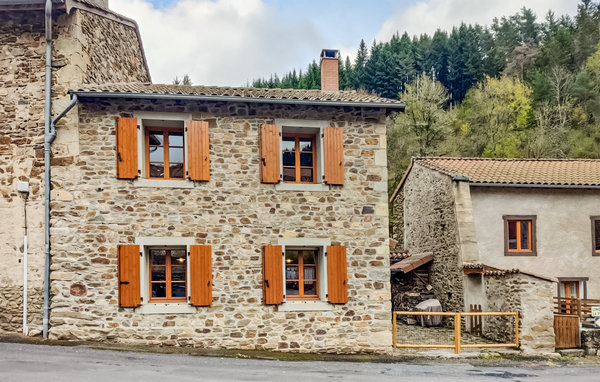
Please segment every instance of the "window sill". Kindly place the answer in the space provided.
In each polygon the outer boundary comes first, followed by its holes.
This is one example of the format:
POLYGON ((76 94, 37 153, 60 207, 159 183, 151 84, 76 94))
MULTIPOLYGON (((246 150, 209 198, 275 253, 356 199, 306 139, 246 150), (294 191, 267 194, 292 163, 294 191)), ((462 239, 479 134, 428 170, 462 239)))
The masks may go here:
POLYGON ((138 178, 133 181, 133 186, 136 187, 166 188, 182 188, 189 189, 194 188, 194 182, 186 180, 168 180, 154 179, 138 178))
POLYGON ((315 184, 291 183, 277 183, 274 188, 279 191, 311 191, 320 192, 329 191, 330 189, 329 185, 319 183, 315 184))
POLYGON ((187 314, 196 313, 197 309, 193 306, 186 303, 148 303, 142 305, 134 310, 134 312, 142 314, 187 314))
POLYGON ((505 252, 505 256, 535 256, 537 255, 535 251, 531 252, 533 251, 525 252, 527 251, 507 251, 509 252, 505 252))
POLYGON ((333 311, 334 306, 324 301, 319 300, 317 301, 288 301, 283 303, 278 307, 278 311, 284 311, 282 312, 291 311, 333 311))

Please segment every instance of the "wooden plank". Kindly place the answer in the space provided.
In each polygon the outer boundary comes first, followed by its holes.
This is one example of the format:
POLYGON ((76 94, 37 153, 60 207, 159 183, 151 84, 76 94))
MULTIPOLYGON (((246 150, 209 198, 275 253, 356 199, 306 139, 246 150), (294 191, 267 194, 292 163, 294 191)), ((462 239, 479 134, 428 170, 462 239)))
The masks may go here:
POLYGON ((136 307, 140 305, 141 301, 140 276, 140 250, 138 245, 118 245, 118 287, 119 307, 136 307))
POLYGON ((336 185, 344 185, 344 155, 343 128, 327 127, 323 129, 324 157, 324 168, 325 183, 336 185))
POLYGON ((263 300, 266 305, 275 305, 283 303, 283 257, 282 246, 278 245, 268 245, 263 248, 263 300))
POLYGON ((576 348, 580 346, 579 317, 571 315, 554 315, 555 346, 557 349, 572 348, 576 348))
POLYGON ((209 127, 209 123, 206 121, 188 121, 187 143, 188 157, 188 178, 195 181, 210 181, 210 162, 209 127))
POLYGON ((117 118, 116 137, 116 162, 117 178, 122 179, 135 179, 138 175, 138 161, 137 138, 137 118, 127 118, 119 117, 117 118))
POLYGON ((343 304, 348 302, 347 277, 347 271, 346 248, 345 246, 327 246, 327 271, 328 293, 328 301, 332 303, 339 303, 343 304))
POLYGON ((280 156, 279 133, 279 126, 272 124, 262 124, 260 130, 260 167, 261 183, 278 183, 280 180, 280 156))
POLYGON ((210 245, 190 245, 190 303, 195 306, 208 306, 212 305, 212 251, 210 245))

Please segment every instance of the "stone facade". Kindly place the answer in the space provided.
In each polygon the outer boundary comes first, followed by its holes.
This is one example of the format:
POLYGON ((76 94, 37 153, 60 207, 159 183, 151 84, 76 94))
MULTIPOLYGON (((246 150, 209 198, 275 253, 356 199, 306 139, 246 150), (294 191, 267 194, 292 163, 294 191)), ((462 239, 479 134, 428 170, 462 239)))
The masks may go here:
POLYGON ((431 277, 431 284, 433 288, 433 293, 442 305, 444 311, 463 311, 464 305, 464 297, 462 263, 459 244, 456 207, 454 198, 453 189, 456 185, 449 177, 422 167, 416 163, 413 168, 403 187, 403 195, 404 201, 403 208, 404 218, 402 222, 395 221, 397 225, 402 223, 405 242, 404 247, 409 253, 419 253, 430 252, 434 254, 431 277))
MULTIPOLYGON (((554 318, 552 299, 556 283, 546 280, 520 273, 512 273, 504 275, 484 275, 484 282, 485 299, 481 300, 483 311, 508 312, 519 312, 520 350, 527 354, 541 354, 554 352, 555 341, 553 323, 554 318)), ((514 341, 514 318, 495 316, 484 320, 484 335, 498 341, 507 342, 514 341)))
MULTIPOLYGON (((0 284, 3 288, 0 298, 0 331, 16 332, 21 330, 21 301, 15 300, 23 286, 23 272, 24 198, 15 191, 17 181, 29 181, 30 192, 27 202, 27 219, 29 246, 28 264, 29 296, 36 295, 41 291, 44 265, 43 162, 45 47, 44 10, 24 11, 0 11, 0 228, 0 284)), ((73 9, 69 15, 58 9, 54 14, 53 87, 53 100, 52 115, 56 116, 69 101, 67 90, 79 83, 95 81, 149 81, 149 76, 142 62, 141 46, 134 28, 119 22, 117 17, 108 18, 79 9, 73 9), (108 56, 99 59, 104 53, 108 56)), ((61 163, 77 154, 78 146, 76 123, 78 117, 69 115, 61 124, 61 131, 53 148, 53 163, 61 163)), ((31 335, 41 331, 41 305, 36 300, 28 309, 31 335)))
POLYGON ((54 167, 55 195, 52 206, 52 303, 50 338, 73 339, 212 348, 260 349, 308 352, 391 352, 391 316, 385 148, 385 112, 381 110, 212 102, 201 103, 176 101, 113 101, 99 99, 79 105, 79 155, 54 167), (137 309, 118 308, 117 244, 134 243, 140 236, 193 238, 195 243, 213 246, 213 306, 196 308, 188 314, 143 314, 137 309), (210 125, 210 182, 194 183, 194 188, 136 187, 135 182, 115 178, 115 119, 119 116, 131 116, 137 111, 171 113, 189 113, 193 119, 208 120, 210 125), (348 303, 332 305, 325 311, 279 311, 279 307, 262 304, 262 246, 276 243, 283 238, 329 238, 332 244, 347 246, 348 303), (275 185, 259 183, 259 125, 271 123, 277 118, 300 120, 325 120, 344 131, 345 184, 326 191, 277 191, 275 185))
POLYGON ((591 355, 596 356, 600 355, 600 329, 587 329, 583 328, 581 332, 581 346, 584 350, 587 355, 591 355))

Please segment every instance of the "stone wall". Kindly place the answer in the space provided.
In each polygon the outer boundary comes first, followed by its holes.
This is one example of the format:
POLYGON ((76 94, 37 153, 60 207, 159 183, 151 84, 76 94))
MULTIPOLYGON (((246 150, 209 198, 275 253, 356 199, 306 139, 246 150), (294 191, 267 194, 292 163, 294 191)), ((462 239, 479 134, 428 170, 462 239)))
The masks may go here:
POLYGON ((596 356, 600 355, 600 329, 587 329, 583 328, 581 332, 581 346, 584 350, 587 355, 591 355, 596 356))
MULTIPOLYGON (((43 149, 44 117, 45 48, 44 14, 43 10, 25 11, 0 11, 0 285, 10 291, 10 299, 14 298, 16 291, 23 286, 23 272, 24 198, 16 192, 17 181, 30 181, 30 191, 27 206, 29 284, 34 291, 41 291, 44 265, 43 149)), ((68 89, 86 81, 103 81, 118 82, 147 80, 148 76, 141 62, 141 49, 134 29, 118 22, 81 10, 74 10, 70 15, 58 10, 54 16, 53 34, 54 38, 52 86, 52 115, 56 116, 69 102, 68 89)), ((59 125, 58 137, 53 147, 53 164, 60 164, 73 158, 79 152, 76 112, 71 112, 59 125)), ((3 319, 2 330, 21 332, 20 311, 18 319, 3 319)), ((40 332, 41 311, 34 307, 29 310, 32 320, 32 333, 40 332)), ((0 307, 13 306, 15 302, 7 300, 9 294, 0 294, 0 307)))
POLYGON ((455 208, 453 189, 453 183, 450 177, 428 169, 418 164, 414 164, 403 188, 404 200, 404 222, 403 226, 405 242, 405 249, 410 253, 432 252, 434 256, 431 277, 434 295, 441 303, 444 311, 463 311, 464 304, 462 264, 458 242, 457 220, 455 208))
MULTIPOLYGON (((0 333, 9 333, 17 331, 19 327, 22 328, 23 298, 23 286, 3 286, 0 290, 0 333)), ((42 288, 28 288, 28 318, 27 323, 29 330, 27 334, 32 336, 39 335, 42 322, 43 292, 42 288)))
MULTIPOLYGON (((520 273, 510 273, 503 275, 486 275, 484 279, 486 299, 481 305, 488 308, 483 311, 510 312, 519 312, 520 349, 524 354, 542 354, 554 352, 555 341, 554 332, 554 322, 552 298, 556 286, 554 282, 520 273)), ((514 319, 509 319, 498 317, 494 317, 484 321, 484 334, 495 340, 506 341, 506 339, 512 340, 514 336, 511 332, 514 328, 514 319)))
POLYGON ((79 155, 54 170, 55 190, 59 196, 53 201, 51 338, 91 340, 213 348, 266 349, 309 352, 389 352, 391 348, 391 316, 385 148, 385 115, 383 111, 325 107, 321 108, 247 104, 123 101, 116 103, 101 99, 79 106, 79 155), (211 244, 213 252, 213 303, 211 307, 200 307, 190 314, 142 314, 132 309, 120 309, 117 304, 117 244, 132 243, 140 236, 173 237, 194 237, 196 244, 211 244), (136 110, 164 112, 192 113, 192 118, 210 120, 210 182, 196 183, 194 189, 138 188, 131 181, 115 179, 115 117, 130 116, 136 110), (330 238, 332 243, 347 246, 349 303, 331 306, 329 311, 286 312, 262 304, 262 246, 277 243, 279 238, 302 238, 330 238), (275 118, 328 120, 332 126, 344 127, 345 184, 323 192, 279 191, 272 185, 259 183, 258 129, 261 124, 272 123, 275 118))
POLYGON ((390 218, 391 225, 390 230, 390 237, 397 242, 396 247, 400 249, 405 249, 404 234, 404 194, 403 190, 400 190, 392 202, 391 207, 391 212, 392 216, 390 218))

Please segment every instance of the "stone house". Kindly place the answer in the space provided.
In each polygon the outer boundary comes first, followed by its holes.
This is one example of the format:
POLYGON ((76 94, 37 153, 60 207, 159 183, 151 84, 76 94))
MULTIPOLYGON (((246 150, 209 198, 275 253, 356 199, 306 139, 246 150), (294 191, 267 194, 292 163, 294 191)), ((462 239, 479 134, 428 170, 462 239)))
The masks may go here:
MULTIPOLYGON (((43 186, 41 170, 15 170, 20 162, 41 164, 35 154, 43 140, 42 84, 31 90, 42 102, 26 112, 36 121, 25 134, 10 114, 8 163, 0 174, 11 221, 24 221, 23 200, 17 192, 17 182, 29 181, 30 189, 26 218, 31 232, 30 262, 39 274, 29 275, 29 296, 36 301, 27 334, 39 332, 39 303, 43 281, 43 226, 49 227, 49 278, 48 337, 57 339, 111 341, 126 343, 317 352, 391 352, 391 322, 385 120, 389 113, 404 109, 404 103, 354 91, 338 91, 338 52, 324 50, 321 59, 323 90, 291 90, 161 85, 150 85, 135 27, 129 27, 127 51, 105 47, 106 58, 99 63, 91 55, 80 59, 91 67, 72 66, 67 82, 53 68, 53 115, 65 116, 58 125, 51 163, 50 225, 45 225, 41 209, 43 186), (92 65, 111 65, 112 49, 124 62, 116 61, 113 76, 91 78, 92 65), (31 152, 18 152, 24 140, 35 131, 31 152)), ((2 331, 20 331, 22 279, 21 227, 0 220, 8 254, 0 262, 15 291, 0 298, 3 305, 2 331)), ((109 11, 101 4, 84 0, 59 2, 54 21, 65 24, 65 34, 93 45, 78 28, 87 16, 109 11)), ((0 17, 18 17, 13 14, 34 11, 15 4, 0 17)), ((75 47, 72 56, 65 54, 65 66, 75 64, 79 49, 75 47)), ((56 62, 62 36, 58 32, 53 53, 56 62)), ((104 33, 101 24, 94 36, 104 33)))
MULTIPOLYGON (((0 332, 17 332, 34 335, 42 331, 42 310, 46 245, 44 201, 44 178, 45 160, 45 125, 70 103, 68 89, 81 84, 111 82, 149 82, 150 77, 137 25, 134 21, 108 10, 107 0, 0 0, 0 286, 0 332), (28 194, 17 192, 18 182, 28 182, 28 194), (45 7, 48 3, 51 7, 46 18, 45 7), (45 93, 49 95, 46 107, 45 93), (24 296, 29 303, 23 305, 24 296), (46 20, 51 26, 46 30, 46 20), (24 238, 25 232, 27 237, 27 247, 24 238), (52 54, 45 54, 48 48, 52 54), (44 84, 47 77, 50 83, 44 84)), ((76 115, 68 114, 60 121, 61 132, 52 145, 52 164, 59 165, 69 161, 78 154, 79 148, 76 115)))
POLYGON ((390 199, 396 224, 392 229, 392 236, 409 252, 416 253, 429 251, 433 253, 432 284, 435 294, 446 310, 464 311, 471 304, 481 304, 485 310, 516 310, 521 312, 522 330, 524 347, 540 352, 553 350, 552 296, 600 298, 600 240, 600 160, 473 159, 469 158, 415 158, 390 199))

